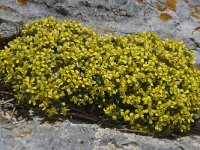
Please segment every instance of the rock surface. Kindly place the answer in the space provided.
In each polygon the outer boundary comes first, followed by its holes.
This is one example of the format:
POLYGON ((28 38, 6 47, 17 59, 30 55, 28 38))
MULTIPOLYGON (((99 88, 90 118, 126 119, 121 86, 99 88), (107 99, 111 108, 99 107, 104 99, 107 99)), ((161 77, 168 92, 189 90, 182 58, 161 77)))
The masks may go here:
POLYGON ((134 133, 125 133, 121 132, 116 129, 104 128, 99 127, 97 124, 90 124, 86 122, 82 121, 78 121, 73 119, 69 119, 61 121, 57 121, 53 123, 49 123, 43 120, 43 118, 35 116, 30 120, 23 119, 15 124, 0 124, 0 150, 24 150, 28 149, 33 150, 51 150, 55 149, 64 150, 121 150, 199 150, 200 146, 200 134, 191 134, 188 136, 182 136, 172 139, 163 138, 161 139, 150 136, 146 136, 138 135, 134 133))
MULTIPOLYGON (((0 48, 7 44, 8 41, 19 35, 24 24, 34 19, 38 19, 42 17, 53 16, 60 19, 74 19, 79 21, 85 25, 93 28, 98 32, 104 34, 122 34, 134 33, 142 31, 153 31, 157 33, 163 38, 172 38, 184 41, 188 48, 194 51, 196 59, 196 66, 200 68, 200 0, 0 0, 0 48)), ((98 125, 81 122, 75 123, 71 120, 66 120, 61 122, 57 122, 53 124, 43 123, 42 119, 34 116, 32 121, 19 121, 15 126, 7 124, 3 124, 0 116, 0 150, 27 149, 35 150, 44 149, 67 149, 71 150, 76 149, 88 149, 86 150, 95 149, 128 149, 133 150, 146 149, 153 150, 157 149, 198 150, 200 149, 200 134, 199 132, 194 135, 180 137, 172 140, 168 139, 161 139, 133 134, 123 133, 116 130, 106 129, 100 128, 98 125)))

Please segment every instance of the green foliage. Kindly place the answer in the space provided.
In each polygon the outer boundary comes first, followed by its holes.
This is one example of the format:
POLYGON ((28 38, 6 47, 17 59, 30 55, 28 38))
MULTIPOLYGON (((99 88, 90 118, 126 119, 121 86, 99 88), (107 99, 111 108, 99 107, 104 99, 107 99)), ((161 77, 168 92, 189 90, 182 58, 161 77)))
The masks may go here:
POLYGON ((190 124, 194 122, 193 117, 194 113, 200 114, 200 71, 194 65, 193 53, 187 49, 185 45, 181 42, 169 39, 161 40, 156 34, 149 32, 139 33, 134 35, 118 36, 99 35, 89 28, 84 27, 77 22, 70 20, 61 21, 57 20, 52 17, 48 17, 40 20, 36 20, 26 24, 21 36, 10 42, 0 53, 0 73, 8 83, 12 84, 16 98, 19 102, 28 103, 39 107, 50 116, 58 114, 66 115, 70 109, 68 104, 72 103, 78 106, 82 105, 90 105, 100 109, 108 116, 115 120, 122 121, 130 124, 132 129, 143 130, 148 130, 155 132, 171 133, 175 128, 183 132, 190 129, 190 124))

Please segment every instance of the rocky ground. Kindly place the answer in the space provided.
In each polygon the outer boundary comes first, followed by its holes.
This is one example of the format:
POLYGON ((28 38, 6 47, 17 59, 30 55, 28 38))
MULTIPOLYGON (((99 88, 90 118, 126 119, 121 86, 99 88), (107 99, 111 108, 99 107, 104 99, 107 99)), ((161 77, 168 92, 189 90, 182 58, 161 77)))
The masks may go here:
MULTIPOLYGON (((34 19, 38 19, 42 17, 51 16, 61 19, 74 19, 79 21, 83 24, 90 27, 103 34, 113 34, 111 35, 134 33, 141 31, 153 31, 157 33, 163 38, 171 38, 181 40, 195 53, 196 65, 200 69, 200 0, 0 0, 0 47, 6 45, 8 41, 19 35, 22 28, 25 23, 34 19)), ((177 135, 173 138, 158 138, 151 136, 144 136, 133 133, 127 133, 121 132, 116 129, 107 128, 103 128, 98 124, 93 124, 83 121, 71 119, 64 119, 50 123, 41 116, 35 115, 28 119, 23 117, 19 120, 10 113, 1 112, 0 117, 0 150, 19 149, 29 149, 33 150, 44 149, 66 149, 73 150, 108 149, 146 149, 153 150, 155 149, 200 150, 200 130, 194 130, 194 132, 179 136, 177 135)))
MULTIPOLYGON (((14 116, 10 124, 8 120, 10 116, 8 113, 4 119, 1 118, 0 129, 0 150, 28 150, 26 149, 35 150, 88 150, 129 150, 199 150, 200 146, 200 135, 199 130, 192 133, 191 132, 184 135, 176 135, 166 138, 162 138, 132 133, 128 133, 122 132, 117 129, 113 128, 104 128, 100 127, 100 124, 92 124, 82 120, 70 118, 66 119, 61 119, 56 121, 50 122, 43 117, 39 116, 34 116, 27 118, 18 118, 19 122, 14 116)), ((30 112, 28 116, 31 116, 30 112)))

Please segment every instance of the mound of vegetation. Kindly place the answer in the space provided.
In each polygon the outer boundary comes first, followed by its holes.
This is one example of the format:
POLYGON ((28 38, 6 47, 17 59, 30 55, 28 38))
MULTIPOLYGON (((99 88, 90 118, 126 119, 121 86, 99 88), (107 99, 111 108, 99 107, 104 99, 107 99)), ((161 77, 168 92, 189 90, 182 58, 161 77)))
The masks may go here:
POLYGON ((87 106, 97 109, 114 120, 124 122, 130 125, 132 129, 155 132, 170 133, 176 129, 182 132, 188 131, 193 121, 194 112, 200 115, 200 71, 194 65, 193 52, 188 50, 183 42, 167 39, 161 40, 155 33, 147 32, 123 36, 116 36, 100 35, 96 33, 91 29, 83 26, 76 21, 68 20, 60 21, 52 17, 48 17, 40 20, 36 20, 26 24, 20 36, 8 43, 3 50, 0 51, 0 75, 6 83, 12 85, 16 100, 20 103, 30 104, 41 108, 48 116, 52 116, 61 114, 66 115, 70 110, 70 103, 78 107, 87 106))

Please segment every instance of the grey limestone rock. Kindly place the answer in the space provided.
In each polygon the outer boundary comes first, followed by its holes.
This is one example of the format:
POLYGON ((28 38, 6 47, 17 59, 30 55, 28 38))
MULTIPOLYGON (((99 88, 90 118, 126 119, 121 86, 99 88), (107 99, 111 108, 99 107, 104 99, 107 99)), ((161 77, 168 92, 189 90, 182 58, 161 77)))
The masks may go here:
MULTIPOLYGON (((143 3, 138 0, 133 1, 131 0, 26 0, 25 4, 21 5, 15 0, 0 0, 0 50, 9 41, 19 35, 24 24, 32 20, 43 18, 41 17, 53 16, 59 19, 74 19, 79 21, 83 24, 91 27, 100 32, 97 27, 113 30, 116 33, 122 35, 145 31, 153 31, 159 34, 160 38, 172 38, 184 41, 188 48, 194 51, 196 65, 200 70, 200 31, 198 30, 200 26, 200 20, 190 15, 194 6, 200 4, 200 0, 192 0, 187 3, 181 0, 177 2, 177 8, 176 12, 168 10, 159 11, 157 8, 158 4, 165 8, 165 0, 144 0, 143 3), (163 21, 160 17, 161 12, 170 14, 173 17, 167 21, 163 21)), ((13 149, 20 150, 26 149, 35 150, 51 149, 88 150, 93 149, 97 150, 114 149, 141 150, 194 150, 200 150, 200 137, 198 132, 192 138, 187 136, 174 139, 160 139, 149 136, 149 137, 133 134, 135 133, 124 133, 111 129, 104 129, 95 124, 81 123, 72 123, 71 121, 67 120, 58 124, 42 123, 41 118, 34 117, 32 121, 20 121, 15 127, 7 129, 4 125, 0 125, 0 150, 9 150, 13 149), (26 132, 30 130, 32 132, 26 132)))
POLYGON ((127 133, 121 132, 116 129, 102 128, 95 124, 90 124, 82 121, 78 121, 74 122, 73 120, 58 121, 53 123, 43 122, 42 119, 35 116, 33 119, 28 121, 26 120, 19 121, 11 130, 2 128, 0 128, 0 149, 5 150, 14 149, 19 150, 17 149, 44 150, 48 149, 52 150, 56 149, 65 150, 86 150, 103 150, 107 149, 136 150, 180 150, 184 149, 197 150, 200 148, 200 136, 194 135, 179 137, 173 139, 167 138, 163 138, 161 139, 150 136, 146 136, 138 135, 134 133, 127 133))

